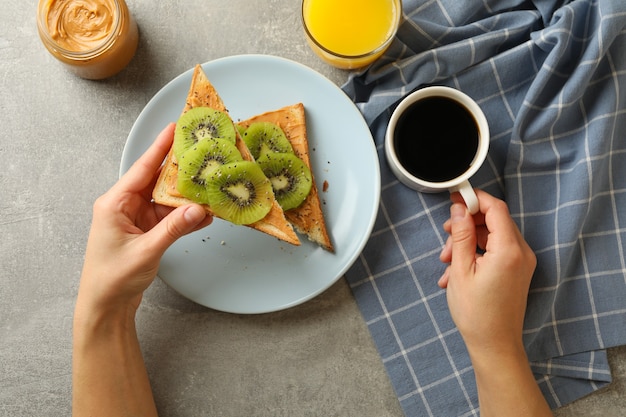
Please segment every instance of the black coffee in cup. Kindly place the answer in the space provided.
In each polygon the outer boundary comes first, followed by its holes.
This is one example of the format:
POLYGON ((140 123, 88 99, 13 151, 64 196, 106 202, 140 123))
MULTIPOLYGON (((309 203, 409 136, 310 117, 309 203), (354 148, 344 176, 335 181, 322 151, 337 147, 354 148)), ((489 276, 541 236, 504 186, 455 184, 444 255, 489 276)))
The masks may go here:
POLYGON ((479 139, 479 130, 476 120, 465 106, 452 99, 446 97, 431 96, 422 99, 410 105, 402 114, 398 120, 394 132, 394 149, 401 165, 412 175, 425 181, 432 182, 445 182, 458 177, 468 170, 478 151, 479 139))

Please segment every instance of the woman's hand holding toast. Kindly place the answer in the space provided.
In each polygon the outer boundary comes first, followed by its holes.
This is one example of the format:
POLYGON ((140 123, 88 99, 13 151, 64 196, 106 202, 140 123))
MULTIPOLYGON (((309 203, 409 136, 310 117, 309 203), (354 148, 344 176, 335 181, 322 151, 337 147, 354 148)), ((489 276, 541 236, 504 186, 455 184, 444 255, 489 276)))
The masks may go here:
POLYGON ((73 412, 75 416, 88 415, 95 410, 104 415, 157 415, 135 330, 135 315, 144 291, 155 278, 161 256, 172 243, 184 235, 208 225, 213 220, 200 205, 192 204, 174 209, 154 204, 151 195, 159 168, 173 141, 174 124, 166 127, 147 151, 111 189, 97 200, 93 209, 93 217, 74 315, 73 394, 73 412))

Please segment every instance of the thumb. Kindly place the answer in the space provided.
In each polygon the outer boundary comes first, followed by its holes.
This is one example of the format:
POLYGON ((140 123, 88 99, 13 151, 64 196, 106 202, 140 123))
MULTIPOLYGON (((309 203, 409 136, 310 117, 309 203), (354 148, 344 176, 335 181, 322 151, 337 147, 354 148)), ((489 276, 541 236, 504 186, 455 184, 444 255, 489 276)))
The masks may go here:
POLYGON ((156 251, 161 254, 165 252, 174 242, 183 236, 195 230, 198 225, 206 218, 207 213, 200 205, 194 204, 179 207, 172 211, 165 217, 152 229, 145 235, 149 235, 149 240, 156 251))
POLYGON ((474 268, 476 253, 476 231, 474 221, 465 205, 460 203, 455 203, 450 207, 451 220, 452 257, 451 264, 452 274, 457 274, 466 275, 472 272, 474 268))

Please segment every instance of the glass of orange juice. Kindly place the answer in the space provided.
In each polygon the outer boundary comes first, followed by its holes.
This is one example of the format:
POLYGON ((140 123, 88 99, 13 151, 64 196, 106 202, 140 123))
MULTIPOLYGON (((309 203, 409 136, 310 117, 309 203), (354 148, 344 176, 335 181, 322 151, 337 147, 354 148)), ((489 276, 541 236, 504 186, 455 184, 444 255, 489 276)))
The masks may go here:
POLYGON ((314 52, 324 61, 336 67, 343 69, 353 69, 363 67, 370 64, 382 55, 391 43, 397 31, 402 13, 401 0, 302 0, 302 20, 305 33, 309 44, 314 52))

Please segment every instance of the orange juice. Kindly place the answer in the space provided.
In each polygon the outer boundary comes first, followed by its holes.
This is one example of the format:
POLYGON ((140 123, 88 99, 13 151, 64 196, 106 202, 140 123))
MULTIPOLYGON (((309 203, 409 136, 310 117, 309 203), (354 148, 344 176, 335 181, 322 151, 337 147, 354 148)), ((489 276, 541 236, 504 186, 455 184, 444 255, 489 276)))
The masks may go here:
POLYGON ((401 5, 399 0, 303 0, 302 17, 311 47, 319 56, 331 64, 343 68, 354 68, 366 65, 372 62, 382 54, 395 35, 401 13, 401 5))

